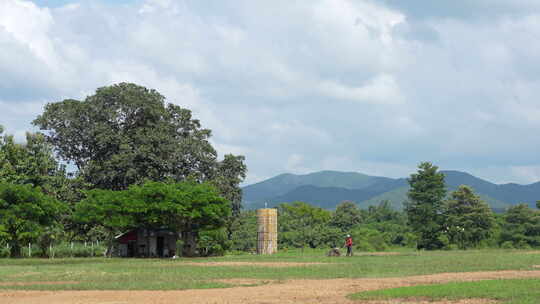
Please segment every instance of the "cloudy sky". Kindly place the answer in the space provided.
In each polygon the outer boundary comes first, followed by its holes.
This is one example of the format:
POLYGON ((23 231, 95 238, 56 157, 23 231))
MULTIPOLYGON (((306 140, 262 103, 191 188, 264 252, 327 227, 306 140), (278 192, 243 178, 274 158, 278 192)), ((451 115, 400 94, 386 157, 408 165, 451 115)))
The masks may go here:
POLYGON ((540 99, 540 0, 465 0, 461 1, 387 0, 234 1, 116 0, 0 0, 0 124, 22 141, 25 132, 34 130, 30 123, 42 110, 44 104, 68 98, 83 98, 99 87, 119 82, 133 82, 159 90, 170 102, 192 109, 204 126, 213 130, 213 142, 219 153, 245 154, 249 171, 248 184, 285 172, 304 173, 320 170, 340 170, 394 177, 408 176, 420 161, 431 161, 442 168, 466 171, 494 182, 532 183, 540 180, 540 99))

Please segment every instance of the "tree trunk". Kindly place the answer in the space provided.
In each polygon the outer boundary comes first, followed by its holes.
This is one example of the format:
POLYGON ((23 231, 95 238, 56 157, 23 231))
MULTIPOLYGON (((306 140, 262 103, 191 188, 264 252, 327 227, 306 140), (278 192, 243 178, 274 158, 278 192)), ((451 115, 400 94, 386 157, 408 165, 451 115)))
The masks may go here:
POLYGON ((113 253, 114 238, 114 234, 112 233, 110 233, 108 237, 107 243, 106 256, 106 257, 111 258, 113 253))
POLYGON ((10 243, 10 257, 13 258, 20 258, 21 256, 21 248, 18 242, 15 241, 10 243))
POLYGON ((192 232, 182 232, 182 239, 183 243, 182 252, 182 256, 189 257, 190 257, 196 256, 197 244, 197 240, 198 234, 199 233, 195 232, 190 231, 192 232))

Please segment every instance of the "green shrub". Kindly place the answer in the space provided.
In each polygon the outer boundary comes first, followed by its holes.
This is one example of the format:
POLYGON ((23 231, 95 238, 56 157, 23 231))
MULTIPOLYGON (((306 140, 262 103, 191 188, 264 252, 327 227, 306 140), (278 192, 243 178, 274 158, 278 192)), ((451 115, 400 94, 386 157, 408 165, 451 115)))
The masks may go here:
POLYGON ((504 249, 514 249, 513 243, 510 241, 506 241, 502 243, 500 247, 504 249))
POLYGON ((520 241, 515 244, 514 243, 515 248, 520 249, 530 249, 532 248, 528 242, 524 240, 522 240, 520 241))
POLYGON ((198 245, 201 256, 221 256, 225 254, 225 252, 231 248, 232 242, 228 240, 227 236, 227 232, 225 228, 221 228, 221 229, 202 231, 199 236, 199 241, 198 245))
POLYGON ((106 249, 105 246, 87 243, 85 247, 84 243, 73 243, 73 247, 70 243, 63 243, 52 246, 52 251, 47 249, 47 256, 57 258, 80 257, 98 257, 103 255, 106 249))
POLYGON ((8 248, 5 247, 7 246, 4 246, 0 247, 0 258, 4 258, 9 257, 10 252, 9 252, 8 248))
POLYGON ((363 227, 353 230, 352 235, 355 246, 355 248, 361 251, 383 251, 388 250, 389 246, 387 242, 388 234, 383 233, 377 230, 363 227))

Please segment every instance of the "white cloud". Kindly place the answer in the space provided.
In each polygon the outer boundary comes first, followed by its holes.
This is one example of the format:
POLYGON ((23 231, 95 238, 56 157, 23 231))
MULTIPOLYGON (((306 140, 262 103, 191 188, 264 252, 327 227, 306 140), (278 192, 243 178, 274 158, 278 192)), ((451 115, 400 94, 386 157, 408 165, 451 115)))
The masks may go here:
POLYGON ((490 18, 471 19, 465 9, 448 2, 443 13, 438 6, 426 5, 421 12, 415 3, 399 6, 382 1, 319 0, 310 2, 274 1, 270 4, 256 1, 215 2, 212 6, 197 1, 147 0, 119 7, 104 1, 81 1, 57 8, 40 7, 27 0, 2 0, 0 4, 0 108, 0 122, 13 134, 32 129, 30 125, 44 103, 69 98, 84 98, 98 87, 122 81, 132 81, 158 90, 171 102, 190 108, 214 134, 212 141, 221 154, 232 152, 246 155, 250 182, 289 170, 297 173, 322 169, 355 170, 371 174, 397 177, 408 175, 420 161, 431 160, 442 168, 470 171, 496 181, 533 181, 537 178, 539 145, 534 134, 540 123, 540 105, 537 101, 540 83, 537 71, 540 66, 540 7, 530 1, 507 2, 464 1, 464 8, 485 12, 490 18))
POLYGON ((390 75, 377 75, 374 79, 370 79, 365 85, 357 87, 353 87, 330 81, 321 82, 320 89, 321 93, 331 98, 370 103, 395 104, 403 103, 403 96, 400 94, 398 86, 394 78, 390 75))

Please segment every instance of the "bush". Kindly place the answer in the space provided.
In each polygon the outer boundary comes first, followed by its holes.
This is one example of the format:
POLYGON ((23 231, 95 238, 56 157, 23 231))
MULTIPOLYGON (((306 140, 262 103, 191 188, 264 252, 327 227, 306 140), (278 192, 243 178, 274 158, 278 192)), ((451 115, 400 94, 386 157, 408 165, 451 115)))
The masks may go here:
POLYGON ((84 243, 73 243, 73 248, 70 243, 63 243, 52 246, 52 253, 49 248, 46 253, 50 257, 58 258, 79 257, 96 257, 103 256, 105 251, 106 251, 106 247, 101 245, 97 246, 96 244, 88 244, 84 247, 84 243))
POLYGON ((355 244, 355 248, 361 251, 383 251, 388 250, 389 246, 387 242, 388 235, 377 230, 366 228, 360 228, 353 230, 352 235, 355 244))
POLYGON ((512 242, 510 241, 506 241, 502 243, 501 246, 502 249, 515 249, 512 242))
POLYGON ((530 249, 532 248, 528 242, 524 240, 517 242, 514 246, 516 247, 514 248, 521 249, 530 249))
POLYGON ((226 251, 230 249, 232 242, 228 240, 227 235, 226 229, 222 228, 221 229, 202 231, 199 236, 199 241, 198 245, 200 252, 199 252, 201 256, 220 256, 224 255, 226 251))
POLYGON ((5 258, 9 257, 10 253, 8 249, 7 249, 5 245, 1 247, 0 248, 0 258, 5 258))
MULTIPOLYGON (((449 237, 446 234, 442 234, 438 236, 437 240, 440 245, 440 249, 447 250, 449 249, 450 243, 449 237)), ((457 244, 453 244, 456 245, 457 247, 457 244)))

